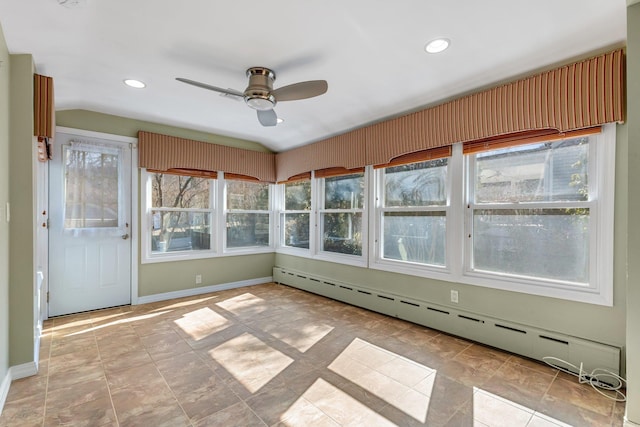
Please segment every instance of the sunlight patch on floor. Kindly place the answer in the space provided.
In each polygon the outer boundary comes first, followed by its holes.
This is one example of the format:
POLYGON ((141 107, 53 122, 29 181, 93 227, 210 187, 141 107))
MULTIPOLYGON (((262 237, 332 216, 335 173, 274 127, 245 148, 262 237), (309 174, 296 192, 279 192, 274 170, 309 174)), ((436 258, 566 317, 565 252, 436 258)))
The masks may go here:
POLYGON ((266 344, 251 334, 244 333, 237 337, 229 340, 208 352, 211 357, 222 366, 239 382, 252 394, 258 391, 290 365, 294 360, 266 344))
POLYGON ((290 427, 310 424, 309 417, 313 420, 313 425, 357 425, 383 427, 395 427, 396 425, 367 406, 343 391, 321 378, 318 378, 293 405, 288 408, 280 417, 282 425, 290 427))
POLYGON ((474 387, 473 402, 473 412, 474 424, 482 426, 528 427, 573 427, 569 425, 553 418, 537 412, 529 408, 476 387, 474 387))
POLYGON ((265 327, 262 329, 276 338, 293 347, 303 353, 307 351, 331 332, 335 328, 324 324, 320 324, 316 322, 303 322, 298 321, 293 328, 289 323, 279 324, 265 327))
POLYGON ((267 310, 269 307, 265 300, 248 293, 247 293, 216 303, 217 306, 226 310, 238 316, 255 315, 267 310))
POLYGON ((395 407, 420 422, 426 421, 430 398, 437 371, 360 339, 356 337, 345 350, 329 365, 329 369, 395 407))
POLYGON ((200 340, 212 334, 223 330, 230 326, 232 322, 209 308, 205 307, 185 314, 182 318, 176 320, 173 322, 192 338, 195 340, 200 340))

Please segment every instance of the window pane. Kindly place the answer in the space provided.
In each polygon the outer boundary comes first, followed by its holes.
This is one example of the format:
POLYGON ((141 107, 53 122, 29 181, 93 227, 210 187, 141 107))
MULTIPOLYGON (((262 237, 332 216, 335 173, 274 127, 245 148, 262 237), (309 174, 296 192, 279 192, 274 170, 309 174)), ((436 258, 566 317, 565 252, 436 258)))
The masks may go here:
POLYGON ((479 203, 488 202, 563 201, 584 201, 589 199, 587 182, 588 158, 588 137, 584 137, 550 143, 534 144, 477 154, 476 161, 475 201, 479 203))
POLYGON ((227 181, 227 209, 250 210, 269 210, 269 184, 246 181, 227 181))
POLYGON ((589 209, 523 209, 521 210, 475 210, 473 220, 474 233, 473 250, 473 265, 475 269, 518 275, 562 280, 583 283, 588 283, 589 247, 589 209))
POLYGON ((182 176, 156 173, 151 175, 152 187, 152 206, 157 207, 180 208, 186 208, 209 209, 209 190, 210 180, 205 178, 182 176))
POLYGON ((386 168, 384 172, 385 199, 384 203, 385 207, 400 206, 442 206, 446 204, 446 187, 447 159, 438 159, 430 161, 386 168))
POLYGON ((119 191, 119 158, 117 154, 68 148, 65 152, 65 199, 64 228, 91 228, 118 227, 119 191))
POLYGON ((165 252, 199 250, 206 250, 210 249, 211 236, 211 214, 199 212, 180 212, 152 211, 153 226, 152 233, 152 252, 165 252))
POLYGON ((362 238, 361 234, 362 220, 362 213, 326 213, 322 214, 323 234, 323 250, 333 252, 355 255, 362 255, 362 238))
POLYGON ((385 212, 383 217, 384 229, 384 239, 383 258, 398 260, 434 265, 445 265, 446 219, 446 212, 385 212))
POLYGON ((227 213, 227 247, 232 248, 254 246, 269 246, 269 214, 245 213, 227 213))
POLYGON ((281 228, 283 231, 283 235, 282 244, 285 246, 309 249, 309 237, 310 227, 309 222, 310 218, 310 214, 304 213, 297 213, 289 214, 283 213, 281 216, 281 228))
POLYGON ((325 178, 324 182, 325 190, 325 209, 362 209, 364 201, 364 173, 354 174, 329 178, 325 178))
POLYGON ((285 210, 310 210, 311 200, 311 182, 307 180, 288 184, 285 184, 285 210))

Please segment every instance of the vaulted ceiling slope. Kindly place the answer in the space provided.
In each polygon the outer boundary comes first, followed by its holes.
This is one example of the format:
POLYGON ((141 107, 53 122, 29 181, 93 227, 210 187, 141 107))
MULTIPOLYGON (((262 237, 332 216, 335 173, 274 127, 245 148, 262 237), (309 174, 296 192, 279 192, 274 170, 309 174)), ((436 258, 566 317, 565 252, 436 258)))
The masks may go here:
POLYGON ((196 0, 185 2, 158 0, 24 0, 0 2, 0 21, 10 53, 32 53, 38 73, 54 77, 57 110, 83 109, 183 127, 260 142, 275 152, 283 151, 499 83, 626 44, 626 0, 440 0, 436 1, 406 0, 395 2, 372 0, 305 2, 295 0, 230 2, 221 0, 196 0), (327 80, 328 93, 313 98, 278 103, 274 109, 284 122, 272 127, 261 126, 254 111, 240 100, 174 80, 180 77, 242 92, 247 85, 246 69, 256 66, 267 67, 275 71, 274 89, 306 80, 327 80), (426 42, 442 36, 450 40, 450 48, 439 54, 427 54, 424 49, 426 42), (148 85, 143 89, 131 89, 122 83, 127 78, 139 79, 148 85))

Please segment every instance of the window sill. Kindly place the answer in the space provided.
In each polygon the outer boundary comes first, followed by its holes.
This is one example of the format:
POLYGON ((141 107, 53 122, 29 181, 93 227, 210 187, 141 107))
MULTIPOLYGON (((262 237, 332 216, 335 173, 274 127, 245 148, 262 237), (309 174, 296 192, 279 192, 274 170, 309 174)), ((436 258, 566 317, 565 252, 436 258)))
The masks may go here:
POLYGON ((222 258, 230 256, 249 255, 254 255, 274 252, 273 248, 269 247, 264 249, 260 248, 229 250, 223 253, 219 253, 212 251, 199 251, 196 253, 181 252, 169 253, 157 253, 150 256, 148 255, 143 257, 140 264, 149 264, 180 261, 186 261, 204 259, 222 258))

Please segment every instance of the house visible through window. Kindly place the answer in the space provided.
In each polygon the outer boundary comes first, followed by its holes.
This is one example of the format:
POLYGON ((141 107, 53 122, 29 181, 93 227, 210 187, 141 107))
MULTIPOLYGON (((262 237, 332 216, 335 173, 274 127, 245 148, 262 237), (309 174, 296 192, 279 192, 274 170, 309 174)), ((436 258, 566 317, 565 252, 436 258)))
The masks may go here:
POLYGON ((592 231, 591 217, 595 199, 591 197, 589 181, 590 145, 589 136, 553 142, 527 145, 485 152, 471 156, 469 172, 470 178, 470 222, 472 246, 471 270, 534 278, 555 280, 585 285, 590 282, 590 242, 592 231))

